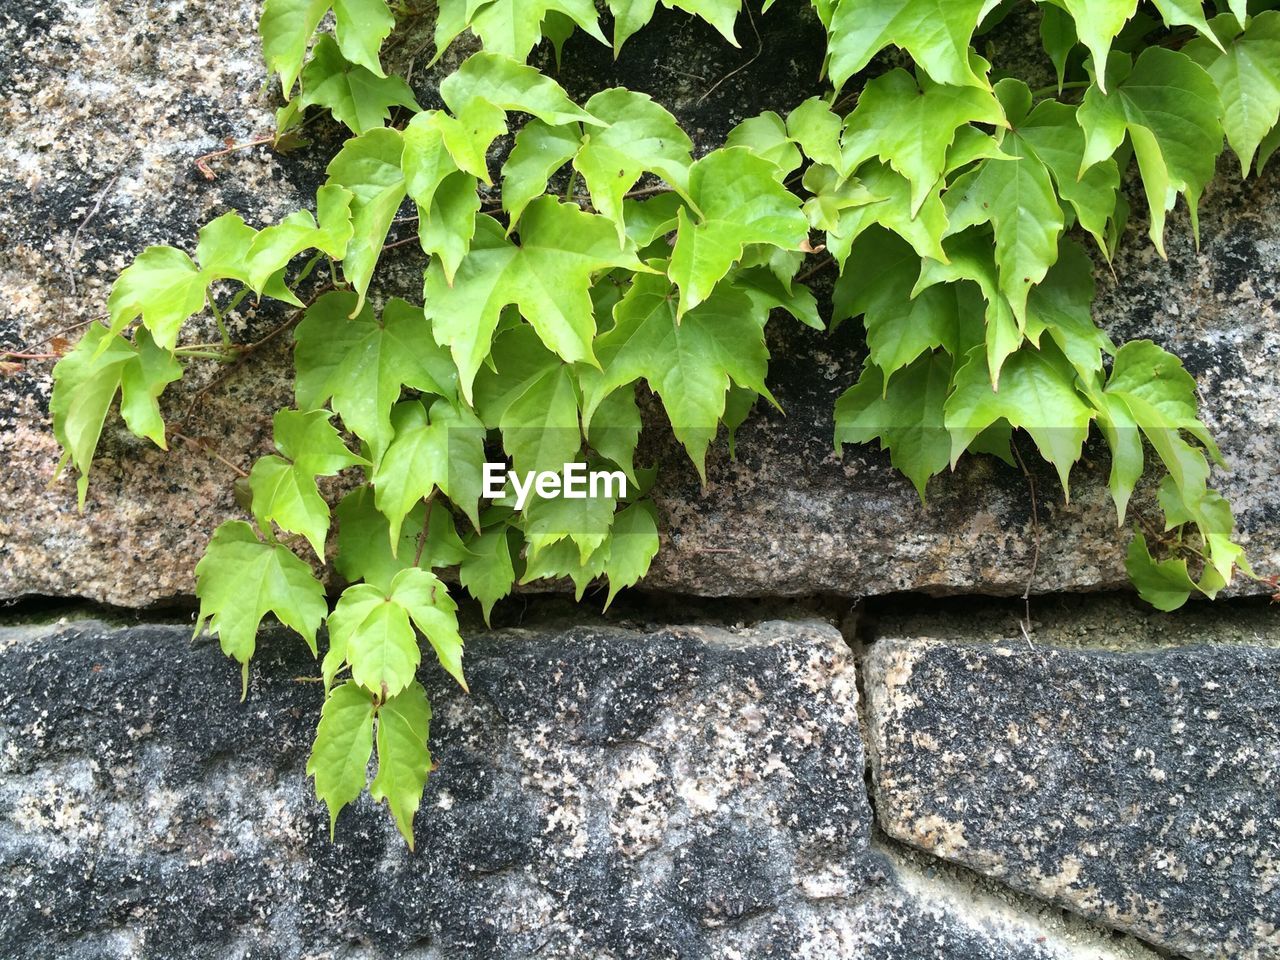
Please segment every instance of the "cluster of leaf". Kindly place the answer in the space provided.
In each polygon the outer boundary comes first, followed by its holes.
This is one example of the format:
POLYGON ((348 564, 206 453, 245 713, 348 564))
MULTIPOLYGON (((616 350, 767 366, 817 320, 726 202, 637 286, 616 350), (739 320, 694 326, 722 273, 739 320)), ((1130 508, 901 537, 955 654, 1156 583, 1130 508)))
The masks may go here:
MULTIPOLYGON (((230 212, 201 230, 194 258, 172 247, 149 247, 120 275, 110 296, 110 327, 95 327, 54 369, 53 424, 84 494, 92 456, 116 395, 127 428, 165 446, 158 396, 192 362, 238 358, 221 318, 250 294, 297 305, 295 407, 274 415, 274 452, 255 462, 240 493, 253 520, 223 523, 197 568, 200 620, 247 669, 261 620, 270 613, 317 649, 317 631, 327 622, 324 707, 309 768, 333 818, 365 789, 387 802, 407 842, 430 767, 428 697, 416 678, 424 638, 445 670, 465 687, 455 601, 433 570, 456 568, 457 582, 489 611, 517 582, 568 577, 580 596, 596 578, 608 580, 608 599, 643 576, 658 548, 657 513, 645 495, 654 473, 636 466, 640 384, 657 397, 698 472, 721 427, 730 438, 767 387, 766 322, 780 312, 821 330, 817 300, 799 276, 811 255, 830 257, 838 269, 832 323, 861 318, 871 356, 834 411, 836 444, 878 442, 918 490, 967 451, 1010 459, 1013 430, 1023 430, 1067 485, 1094 422, 1112 451, 1110 486, 1120 522, 1148 461, 1158 464, 1165 525, 1155 557, 1138 531, 1128 565, 1142 595, 1168 610, 1197 590, 1212 596, 1246 565, 1228 504, 1208 486, 1209 461, 1222 461, 1197 412, 1194 382, 1177 359, 1147 340, 1116 346, 1092 320, 1092 262, 1080 237, 1110 260, 1129 215, 1120 180, 1135 161, 1150 206, 1151 238, 1162 253, 1165 215, 1182 194, 1193 215, 1226 136, 1246 171, 1274 150, 1280 103, 1280 15, 1232 9, 1207 21, 1197 4, 1157 3, 1166 23, 1199 32, 1180 52, 1134 40, 1136 2, 1042 5, 1044 47, 1058 69, 1058 88, 1034 92, 1016 78, 998 79, 971 43, 992 5, 984 0, 815 0, 829 36, 830 95, 746 120, 700 159, 673 116, 646 95, 615 87, 580 103, 523 60, 543 37, 558 45, 575 24, 601 40, 594 5, 542 0, 444 0, 435 23, 439 52, 468 27, 485 45, 439 85, 442 109, 421 110, 406 82, 383 72, 379 49, 396 22, 384 0, 266 0, 261 27, 267 63, 283 82, 282 131, 322 107, 353 132, 329 166, 315 208, 258 231, 230 212), (627 478, 626 495, 484 501, 482 465, 500 456, 519 474, 577 464, 627 478), (414 211, 426 266, 421 304, 366 299, 393 222, 414 211), (868 78, 855 97, 837 94, 887 46, 904 49, 916 63, 868 78), (223 331, 222 343, 178 343, 184 323, 207 308, 223 331), (319 262, 328 262, 329 288, 304 306, 298 292, 319 262), (346 586, 331 613, 318 571, 329 562, 346 586), (500 137, 512 138, 500 169, 489 160, 500 137), (333 32, 314 33, 332 8, 333 32)), ((615 48, 652 16, 655 0, 612 0, 615 48)), ((731 39, 739 0, 678 0, 731 39)))

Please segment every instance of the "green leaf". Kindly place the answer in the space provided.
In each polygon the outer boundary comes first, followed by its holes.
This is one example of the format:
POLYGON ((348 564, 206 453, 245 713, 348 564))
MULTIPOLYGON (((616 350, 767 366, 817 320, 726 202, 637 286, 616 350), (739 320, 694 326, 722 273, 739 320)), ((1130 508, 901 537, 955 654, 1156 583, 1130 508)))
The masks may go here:
POLYGON ((378 708, 377 743, 378 766, 376 775, 370 786, 370 794, 376 802, 387 801, 400 833, 412 851, 414 847, 413 818, 419 807, 432 764, 428 743, 431 710, 425 689, 415 680, 403 691, 385 702, 378 708))
POLYGON ((987 89, 939 85, 922 76, 919 82, 903 69, 895 69, 868 82, 859 95, 857 106, 846 120, 843 145, 843 170, 853 170, 872 156, 888 163, 911 183, 911 214, 914 218, 943 175, 948 151, 959 127, 971 122, 1005 126, 1005 117, 1000 103, 987 89))
POLYGON ((833 298, 833 322, 861 315, 866 329, 871 360, 882 376, 882 387, 892 380, 892 375, 926 352, 940 346, 954 357, 962 357, 974 344, 982 341, 981 305, 971 284, 953 282, 927 286, 917 294, 914 288, 922 270, 920 257, 904 240, 880 227, 873 227, 857 239, 849 260, 851 267, 838 278, 833 298))
MULTIPOLYGON (((474 101, 479 100, 508 112, 514 111, 529 114, 553 126, 579 122, 602 127, 604 123, 573 103, 560 85, 534 68, 522 63, 525 53, 505 55, 500 45, 491 44, 486 39, 485 50, 469 57, 457 70, 442 81, 439 90, 441 98, 455 115, 462 117, 474 101)), ((490 10, 518 4, 531 4, 531 0, 492 0, 490 10)), ((590 9, 594 21, 594 7, 587 3, 584 9, 590 9)), ((579 0, 559 0, 566 6, 579 0)), ((572 11, 561 7, 562 11, 572 16, 572 11)))
POLYGON ((334 11, 338 46, 346 60, 361 66, 382 77, 378 54, 382 42, 395 26, 395 20, 384 0, 265 0, 259 27, 267 69, 280 74, 283 92, 287 100, 301 69, 311 37, 330 8, 334 11))
POLYGON ((593 412, 588 433, 588 443, 593 450, 619 466, 634 484, 636 478, 633 459, 643 423, 633 389, 620 388, 607 394, 593 412))
POLYGON ((1091 311, 1094 296, 1093 263, 1080 245, 1065 238, 1061 243, 1059 257, 1042 282, 1032 292, 1028 302, 1027 338, 1038 346, 1043 334, 1047 332, 1084 381, 1103 370, 1102 353, 1115 354, 1115 347, 1108 335, 1094 323, 1091 311))
POLYGON ((692 143, 671 114, 644 94, 613 87, 594 95, 586 104, 587 111, 609 126, 588 130, 573 165, 582 174, 596 210, 616 224, 619 244, 626 245, 623 197, 645 172, 653 173, 678 189, 685 189, 691 160, 692 143))
POLYGON ((524 61, 542 37, 542 24, 550 12, 563 13, 587 33, 602 43, 609 43, 599 28, 597 11, 591 0, 491 0, 491 2, 470 4, 476 10, 469 18, 469 27, 480 39, 485 50, 524 61))
POLYGON ((510 547, 508 542, 507 527, 488 530, 468 542, 469 553, 461 562, 459 568, 459 582, 481 605, 486 624, 490 623, 491 610, 496 602, 510 593, 515 577, 510 547))
POLYGON ((396 586, 405 575, 416 573, 431 576, 424 571, 411 568, 397 573, 388 592, 369 584, 357 584, 344 591, 328 622, 332 655, 338 652, 350 663, 352 680, 382 699, 394 696, 411 683, 421 659, 417 638, 410 624, 408 610, 396 597, 396 586))
POLYGON ((1070 204, 1081 226, 1093 236, 1103 253, 1107 253, 1106 235, 1108 222, 1114 213, 1120 178, 1115 159, 1109 157, 1088 169, 1081 177, 1079 173, 1085 146, 1085 137, 1076 117, 1076 108, 1056 101, 1046 100, 1037 105, 1029 114, 1012 121, 1022 142, 1049 171, 1059 196, 1070 204))
POLYGON ((464 691, 468 691, 461 664, 464 642, 458 631, 457 607, 443 583, 432 573, 416 568, 411 568, 398 574, 392 583, 390 599, 404 607, 417 628, 431 644, 441 665, 458 683, 464 691))
POLYGON ((599 548, 586 559, 582 559, 579 547, 567 538, 551 544, 537 554, 528 556, 521 584, 526 584, 539 579, 571 579, 575 586, 575 601, 581 601, 586 589, 595 579, 603 574, 609 550, 607 543, 599 548))
POLYGON ((352 235, 343 262, 343 274, 358 294, 352 316, 360 310, 392 221, 406 195, 405 177, 401 166, 404 143, 399 131, 377 127, 347 141, 327 167, 328 182, 340 185, 352 193, 351 212, 352 235))
POLYGON ((577 123, 554 126, 536 118, 531 120, 516 134, 513 148, 502 168, 502 204, 509 217, 510 229, 514 229, 522 213, 531 201, 546 192, 549 177, 575 156, 581 144, 581 129, 577 123))
POLYGON ((1040 35, 1043 47, 1054 65, 1059 93, 1062 91, 1068 57, 1078 42, 1074 20, 1065 10, 1051 3, 1038 4, 1042 14, 1040 26, 1040 35))
POLYGON ((1104 93, 1106 88, 1106 80, 1101 75, 1103 66, 1108 63, 1112 42, 1137 9, 1137 0, 1061 0, 1063 4, 1074 20, 1078 40, 1090 51, 1104 93))
POLYGON ((114 283, 107 303, 112 334, 122 331, 135 319, 141 317, 143 325, 150 331, 159 346, 170 351, 175 347, 179 328, 190 316, 204 309, 207 289, 211 281, 184 252, 170 247, 152 246, 147 248, 119 276, 114 283))
POLYGON ((282 545, 262 543, 247 522, 226 521, 215 530, 204 555, 195 568, 200 606, 196 626, 197 635, 207 621, 210 633, 218 635, 223 652, 245 665, 253 655, 257 630, 263 617, 269 612, 304 637, 314 654, 316 650, 316 632, 328 612, 324 588, 313 575, 310 567, 282 545))
POLYGON ((256 461, 248 478, 252 495, 252 511, 261 528, 266 529, 273 520, 282 530, 303 535, 311 545, 318 557, 323 561, 330 516, 328 505, 320 495, 314 477, 310 477, 290 463, 274 455, 268 455, 256 461))
POLYGON ((871 196, 879 198, 876 202, 855 205, 840 211, 837 229, 828 231, 827 246, 842 270, 854 240, 872 225, 879 224, 906 239, 921 257, 931 257, 943 261, 947 258, 940 243, 948 228, 947 216, 941 199, 935 192, 926 199, 915 216, 911 215, 910 202, 911 185, 904 177, 878 161, 869 161, 858 169, 857 174, 862 186, 871 196))
POLYGON ((278 224, 261 231, 254 236, 244 256, 247 265, 246 282, 256 293, 260 293, 272 277, 285 267, 299 253, 314 248, 335 259, 343 258, 352 235, 351 206, 353 194, 335 183, 319 187, 316 197, 318 222, 308 211, 296 211, 278 224))
POLYGON ((108 411, 118 392, 122 391, 121 412, 131 432, 150 439, 163 449, 167 449, 163 422, 156 400, 167 384, 181 378, 182 366, 165 350, 160 349, 146 330, 138 330, 133 344, 96 323, 89 326, 76 348, 58 361, 53 370, 54 387, 49 405, 55 437, 64 451, 60 465, 70 459, 78 472, 78 508, 84 507, 91 464, 108 411))
POLYGON ((469 249, 476 227, 476 216, 481 207, 476 178, 466 173, 458 172, 446 178, 434 192, 429 209, 419 208, 419 237, 422 248, 439 262, 447 280, 452 280, 469 249))
POLYGON ((953 362, 946 353, 932 351, 917 358, 887 384, 880 368, 871 363, 865 365, 858 383, 846 391, 835 403, 835 443, 838 452, 845 443, 866 443, 879 438, 881 449, 890 450, 891 462, 914 484, 923 504, 927 480, 947 467, 950 454, 950 440, 944 422, 944 403, 950 388, 953 362))
POLYGON ((961 175, 946 193, 945 200, 949 224, 947 232, 952 236, 973 225, 989 222, 993 227, 999 288, 1008 301, 1020 328, 1026 324, 1026 303, 1033 285, 1041 281, 1058 256, 1058 240, 1065 223, 1047 169, 1015 132, 1005 138, 1001 149, 1016 160, 984 160, 973 170, 961 175))
POLYGON ((811 290, 802 283, 791 284, 790 288, 771 270, 764 267, 755 267, 737 271, 732 280, 733 285, 751 298, 755 307, 754 313, 764 322, 771 310, 780 308, 813 329, 822 330, 826 328, 819 313, 816 300, 811 290))
MULTIPOLYGON (((373 488, 362 484, 344 497, 335 510, 338 526, 335 566, 339 573, 350 582, 362 580, 386 591, 397 572, 413 565, 429 507, 424 503, 417 503, 405 517, 399 541, 394 550, 391 545, 388 520, 375 508, 373 488)), ((431 507, 426 543, 422 545, 421 565, 429 569, 458 565, 469 555, 457 532, 453 517, 443 505, 436 504, 431 507)))
POLYGON ((785 249, 798 250, 807 238, 809 228, 798 199, 775 179, 775 166, 741 146, 714 151, 692 165, 689 181, 690 196, 701 213, 695 222, 681 207, 678 211, 678 233, 668 272, 680 291, 676 320, 711 296, 716 284, 725 276, 748 244, 772 244, 785 249))
POLYGON ((660 546, 657 525, 656 511, 651 501, 644 500, 627 506, 615 516, 608 544, 609 553, 603 569, 609 581, 609 590, 604 607, 606 611, 621 589, 634 585, 645 575, 660 546))
POLYGON ((376 506, 389 520, 389 542, 398 550, 402 521, 411 509, 435 488, 447 486, 449 443, 447 426, 429 423, 427 413, 420 401, 410 400, 396 405, 391 416, 396 435, 372 474, 376 506))
POLYGON ((1131 580, 1142 598, 1158 609, 1167 612, 1175 610, 1184 604, 1196 586, 1189 576, 1185 559, 1181 557, 1155 561, 1148 549, 1145 537, 1141 532, 1135 530, 1134 537, 1129 546, 1125 566, 1131 580))
POLYGON ((780 183, 803 163, 801 153, 789 135, 785 124, 781 117, 770 110, 759 115, 745 119, 731 130, 725 142, 725 148, 740 147, 748 150, 754 155, 770 162, 776 167, 774 176, 780 183))
POLYGON ((545 498, 534 496, 525 507, 520 518, 525 534, 530 562, 548 547, 567 539, 577 546, 581 564, 586 564, 588 560, 608 538, 615 515, 616 494, 616 485, 611 488, 603 488, 598 495, 577 499, 562 497, 545 498))
POLYGON ((422 310, 396 298, 389 301, 379 322, 367 305, 349 320, 357 298, 351 293, 334 292, 324 295, 310 308, 295 333, 296 397, 300 409, 316 409, 332 398, 332 409, 342 418, 345 426, 369 444, 373 462, 379 462, 393 436, 390 411, 405 386, 444 397, 454 394, 452 362, 434 342, 431 328, 422 310))
POLYGON ((786 130, 788 137, 798 145, 805 155, 816 163, 838 168, 842 166, 840 139, 843 121, 840 116, 834 113, 826 101, 819 97, 813 97, 804 101, 789 113, 786 120, 786 130))
POLYGON ((306 775, 314 777, 317 796, 326 803, 330 814, 330 837, 332 841, 338 815, 345 806, 358 798, 366 786, 368 765, 372 750, 374 706, 368 693, 353 683, 345 683, 333 689, 324 702, 312 750, 306 766, 306 775))
POLYGON ((984 0, 841 0, 836 4, 829 28, 828 73, 837 92, 852 77, 868 65, 873 57, 888 45, 905 49, 935 82, 956 86, 986 86, 985 81, 974 70, 970 60, 970 41, 986 7, 984 0))
POLYGON ((954 375, 954 391, 945 404, 945 424, 951 435, 951 458, 953 465, 974 438, 991 424, 1001 419, 1028 432, 1044 458, 1056 467, 1065 493, 1069 496, 1068 478, 1071 465, 1079 458, 1093 412, 1082 400, 1074 385, 1075 375, 1069 364, 1051 345, 1045 344, 1038 350, 1026 346, 1012 354, 1004 364, 998 391, 993 391, 984 353, 975 348, 954 375))
POLYGON ((569 367, 557 363, 535 379, 507 405, 499 420, 504 449, 511 456, 514 469, 519 473, 548 471, 559 472, 565 464, 576 460, 582 443, 577 390, 569 367))
MULTIPOLYGON (((1184 48, 1185 52, 1205 68, 1216 85, 1223 105, 1222 124, 1228 141, 1239 159, 1242 177, 1247 177, 1255 151, 1280 120, 1280 13, 1266 10, 1252 19, 1245 31, 1229 41, 1224 55, 1206 40, 1198 40, 1184 48)), ((1233 34, 1240 29, 1233 16, 1216 17, 1212 26, 1229 28, 1233 34)))
MULTIPOLYGON (((704 20, 711 25, 733 46, 739 46, 734 34, 735 21, 741 8, 741 0, 663 0, 663 6, 668 9, 680 9, 704 20)), ((656 0, 609 0, 608 7, 614 18, 613 44, 615 59, 626 40, 652 19, 656 5, 656 0)))
POLYGON ((411 90, 400 77, 378 75, 364 66, 350 63, 343 57, 335 41, 326 34, 320 37, 302 74, 302 106, 321 106, 329 109, 334 118, 358 135, 372 129, 382 127, 390 117, 392 106, 402 106, 414 111, 420 110, 411 90))
POLYGON ((548 347, 568 362, 594 362, 591 343, 596 331, 589 291, 593 272, 613 267, 643 269, 630 244, 620 250, 613 226, 607 219, 582 212, 576 205, 563 204, 550 197, 542 197, 530 204, 521 219, 518 244, 507 240, 500 225, 490 217, 478 216, 476 236, 451 285, 439 264, 432 262, 427 271, 424 296, 430 310, 436 341, 452 351, 464 397, 470 402, 473 380, 487 353, 503 308, 514 303, 548 347))
POLYGON ((1128 132, 1137 158, 1151 214, 1150 237, 1162 257, 1165 215, 1178 191, 1186 195, 1193 227, 1198 232, 1197 210, 1199 197, 1214 173, 1216 158, 1222 149, 1221 104, 1211 77, 1187 56, 1171 50, 1153 47, 1145 49, 1129 71, 1128 57, 1115 54, 1108 65, 1111 93, 1103 93, 1099 86, 1089 87, 1076 117, 1086 136, 1086 146, 1078 176, 1116 152, 1128 132))
POLYGON ((640 274, 614 312, 615 325, 597 339, 597 351, 604 373, 584 401, 584 418, 590 428, 595 410, 609 392, 642 377, 661 398, 677 438, 682 442, 702 476, 706 449, 714 437, 725 406, 725 397, 731 382, 772 399, 764 382, 768 358, 762 328, 752 317, 749 297, 731 288, 722 287, 677 323, 676 311, 668 282, 661 277, 640 274))

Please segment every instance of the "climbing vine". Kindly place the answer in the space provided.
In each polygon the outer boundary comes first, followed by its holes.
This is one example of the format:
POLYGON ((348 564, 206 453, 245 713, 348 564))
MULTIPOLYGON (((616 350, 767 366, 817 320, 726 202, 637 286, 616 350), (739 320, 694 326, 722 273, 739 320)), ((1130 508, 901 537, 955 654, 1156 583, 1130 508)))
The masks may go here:
MULTIPOLYGON (((768 390, 765 324, 774 316, 825 327, 806 278, 829 263, 837 269, 830 325, 860 317, 871 352, 860 377, 836 402, 835 444, 878 442, 924 498, 927 481, 968 453, 1010 458, 1012 431, 1023 430, 1069 491, 1069 475, 1094 424, 1111 450, 1110 488, 1121 527, 1139 477, 1154 470, 1166 530, 1133 533, 1127 567, 1143 598, 1171 610, 1196 592, 1212 596, 1248 568, 1227 502, 1209 486, 1210 464, 1223 461, 1198 415, 1195 384, 1178 359, 1148 340, 1116 345, 1092 320, 1092 249, 1110 261, 1129 215, 1120 183, 1134 164, 1148 204, 1151 241, 1162 256, 1166 214, 1181 195, 1192 217, 1226 139, 1245 174, 1264 165, 1280 141, 1280 14, 1231 0, 1221 10, 1179 0, 1044 0, 1037 5, 1044 48, 1058 83, 1036 91, 979 56, 973 37, 1016 0, 813 0, 828 36, 827 95, 745 120, 703 157, 666 108, 640 92, 608 88, 580 104, 525 60, 542 41, 559 48, 574 29, 609 44, 591 0, 440 0, 435 13, 436 59, 468 30, 481 47, 438 85, 441 109, 421 109, 405 79, 384 73, 381 47, 405 12, 381 0, 265 0, 260 26, 265 60, 283 94, 277 137, 290 135, 320 109, 351 130, 308 210, 258 229, 231 211, 201 229, 193 257, 174 247, 147 247, 118 278, 108 299, 109 325, 93 327, 54 368, 53 428, 77 474, 81 507, 103 422, 115 401, 130 431, 166 446, 158 397, 192 365, 241 358, 222 319, 249 295, 295 306, 295 407, 274 414, 274 452, 258 460, 239 489, 249 516, 218 527, 196 569, 200 622, 247 671, 260 621, 271 613, 317 651, 318 629, 328 623, 322 670, 326 696, 308 769, 332 819, 366 789, 389 808, 407 843, 430 769, 428 697, 416 678, 424 638, 444 669, 466 689, 454 598, 433 570, 457 568, 456 582, 489 612, 519 582, 568 577, 578 591, 604 577, 610 601, 644 575, 660 544, 648 472, 636 466, 641 382, 657 397, 698 472, 720 428, 731 434, 768 390), (624 474, 626 495, 485 499, 482 488, 487 445, 509 457, 516 472, 557 471, 571 461, 624 474), (421 303, 367 299, 391 226, 409 204, 428 257, 421 303), (220 343, 184 343, 184 326, 207 310, 222 332, 220 343), (317 571, 329 560, 348 585, 331 612, 317 571), (317 480, 341 475, 347 480, 333 512, 317 480), (304 304, 300 290, 318 267, 330 280, 304 304), (500 170, 489 161, 496 141, 512 137, 500 170)), ((615 55, 653 15, 656 0, 609 0, 615 55)), ((708 22, 732 42, 741 0, 662 0, 708 22)))

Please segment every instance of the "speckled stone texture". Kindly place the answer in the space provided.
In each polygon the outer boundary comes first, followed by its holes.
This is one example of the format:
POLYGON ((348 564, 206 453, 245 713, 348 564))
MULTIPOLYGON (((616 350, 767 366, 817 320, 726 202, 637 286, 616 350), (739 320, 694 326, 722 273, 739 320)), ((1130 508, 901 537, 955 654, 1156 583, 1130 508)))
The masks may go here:
POLYGON ((476 636, 468 643, 467 668, 473 694, 465 697, 436 670, 423 672, 435 706, 431 745, 438 764, 417 819, 417 854, 408 853, 384 812, 365 798, 341 816, 336 843, 302 773, 320 697, 313 664, 297 637, 262 636, 247 703, 239 703, 239 671, 205 640, 193 645, 182 625, 114 629, 91 621, 62 627, 0 629, 0 956, 137 957, 375 958, 747 958, 1003 960, 1153 959, 1140 947, 922 864, 872 845, 852 655, 835 629, 818 623, 775 621, 733 632, 708 627, 525 629, 476 636))
POLYGON ((1172 619, 1101 602, 1089 606, 1054 604, 1038 612, 1039 625, 1028 642, 1009 618, 935 617, 895 622, 868 649, 865 678, 877 816, 889 835, 991 877, 1011 887, 1126 931, 1182 957, 1266 960, 1280 956, 1280 617, 1263 610, 1198 612, 1172 619))
MULTIPOLYGON (((192 247, 198 225, 232 208, 261 226, 309 202, 339 137, 327 120, 312 125, 316 143, 282 157, 258 146, 213 161, 217 179, 209 182, 193 166, 199 155, 271 130, 273 101, 255 43, 255 0, 75 0, 49 5, 0 0, 0 251, 0 348, 41 352, 50 336, 102 314, 111 279, 149 242, 192 247)), ((855 323, 829 338, 781 318, 773 327, 770 385, 787 415, 762 409, 740 430, 736 463, 720 442, 711 452, 705 489, 657 414, 640 459, 663 465, 656 496, 666 537, 648 586, 700 595, 871 595, 894 591, 1021 593, 1036 549, 1027 482, 1019 471, 985 457, 931 482, 927 507, 877 450, 858 447, 837 458, 831 446, 833 400, 857 378, 865 351, 855 323)), ((1098 317, 1119 339, 1150 336, 1182 355, 1200 382, 1206 418, 1236 470, 1218 479, 1235 504, 1254 565, 1262 574, 1277 572, 1280 549, 1276 472, 1280 457, 1280 340, 1275 315, 1280 258, 1280 168, 1243 187, 1227 162, 1201 204, 1201 250, 1194 250, 1185 213, 1170 217, 1168 264, 1155 257, 1135 220, 1112 273, 1099 269, 1098 317)), ((51 362, 35 360, 0 378, 0 492, 0 597, 77 596, 124 606, 145 606, 192 595, 194 565, 218 522, 237 515, 230 469, 179 440, 169 456, 128 434, 114 417, 107 425, 85 515, 76 514, 70 480, 49 487, 58 453, 47 420, 51 362)), ((732 123, 766 108, 783 111, 816 92, 822 42, 811 17, 781 7, 756 20, 765 43, 757 59, 744 23, 742 51, 728 46, 708 27, 680 13, 659 13, 658 22, 631 39, 615 65, 608 49, 579 35, 567 44, 560 79, 577 98, 618 82, 650 93, 678 114, 702 150, 719 144, 732 123)), ((230 372, 199 364, 161 402, 174 428, 242 468, 270 449, 270 415, 291 397, 287 336, 230 372)), ((1024 443, 1023 452, 1037 475, 1041 526, 1037 591, 1122 588, 1126 532, 1117 532, 1105 489, 1107 454, 1094 444, 1073 476, 1073 502, 1064 505, 1057 482, 1024 443)), ((422 255, 406 245, 389 258, 377 293, 420 297, 422 255)), ((435 104, 434 77, 412 56, 423 25, 411 24, 409 38, 390 54, 402 68, 415 59, 413 83, 423 105, 435 104)), ((286 316, 269 305, 230 318, 237 339, 254 341, 286 316)), ((1136 497, 1132 512, 1159 521, 1149 489, 1136 497)), ((1010 56, 1026 57, 1027 43, 1004 38, 1010 56)), ((208 340, 213 332, 195 323, 192 336, 208 340)))

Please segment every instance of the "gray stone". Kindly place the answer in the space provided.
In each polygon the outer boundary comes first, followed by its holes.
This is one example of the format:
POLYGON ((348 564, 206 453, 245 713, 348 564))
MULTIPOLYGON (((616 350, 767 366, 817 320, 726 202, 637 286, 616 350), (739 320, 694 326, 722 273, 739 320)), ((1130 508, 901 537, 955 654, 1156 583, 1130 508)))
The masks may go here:
POLYGON ((1153 958, 1137 946, 872 845, 852 656, 837 631, 820 623, 772 622, 733 632, 708 627, 525 629, 474 636, 467 645, 468 698, 435 668, 422 672, 435 706, 431 747, 438 763, 416 823, 417 853, 408 853, 383 811, 364 798, 341 816, 335 842, 302 774, 320 695, 315 665, 296 636, 263 635, 246 703, 239 703, 239 672, 207 641, 192 642, 182 626, 112 628, 92 621, 0 632, 0 957, 168 957, 674 958, 838 958, 1043 960, 1153 958))
POLYGON ((885 624, 865 656, 865 679, 877 818, 887 834, 1033 895, 1126 931, 1179 955, 1198 958, 1276 958, 1280 953, 1280 620, 1268 610, 1199 610, 1182 617, 1151 615, 1118 603, 1070 604, 1036 604, 1036 622, 1030 641, 1021 634, 1012 613, 909 618, 885 624))
MULTIPOLYGON (((0 207, 0 349, 42 351, 49 337, 101 314, 112 277, 148 242, 193 246, 197 226, 234 207, 259 226, 307 203, 340 136, 327 121, 314 124, 315 145, 281 156, 258 146, 213 161, 217 180, 207 181, 193 165, 199 155, 271 130, 273 104, 251 28, 258 3, 238 0, 212 7, 189 0, 86 0, 75 7, 0 2, 0 207)), ((736 463, 720 441, 710 458, 705 489, 656 416, 643 458, 663 466, 656 493, 666 538, 647 585, 700 595, 872 595, 895 591, 1018 593, 1030 577, 1036 548, 1027 483, 1019 471, 985 457, 931 482, 927 507, 880 453, 867 447, 834 455, 832 402, 857 377, 864 350, 854 323, 828 339, 784 320, 773 324, 771 385, 787 413, 760 410, 740 432, 736 463)), ((1111 273, 1099 270, 1099 317, 1118 338, 1150 336, 1184 356, 1201 383, 1206 418, 1236 470, 1219 479, 1235 504, 1254 565, 1265 575, 1280 558, 1275 466, 1280 460, 1280 337, 1276 323, 1280 172, 1242 187, 1227 162, 1202 202, 1200 251, 1193 248, 1185 214, 1170 219, 1168 263, 1156 259, 1136 222, 1111 273)), ((237 515, 230 469, 182 440, 167 455, 109 421, 85 514, 76 513, 69 480, 49 486, 58 456, 47 417, 51 362, 33 361, 0 378, 0 462, 16 465, 0 478, 0 597, 77 596, 129 607, 190 598, 194 565, 219 521, 237 515)), ((631 39, 616 66, 606 48, 580 37, 569 42, 561 79, 579 98, 615 81, 649 91, 680 114, 702 150, 718 144, 731 124, 761 109, 783 110, 815 92, 822 44, 811 20, 780 9, 758 21, 766 41, 759 59, 722 44, 706 26, 675 12, 631 39)), ((291 397, 286 336, 237 369, 196 368, 162 402, 175 429, 243 469, 270 448, 270 415, 291 397)), ((1025 442, 1022 449, 1038 479, 1041 523, 1037 591, 1122 588, 1126 531, 1117 531, 1105 489, 1106 453, 1095 444, 1074 474, 1071 504, 1025 442)), ((420 296, 421 255, 404 246, 386 263, 379 293, 420 296)), ((231 317, 237 339, 256 340, 288 316, 269 304, 231 317)), ((392 61, 408 66, 425 26, 415 19, 392 61)), ((434 103, 433 76, 418 68, 413 81, 424 106, 434 103)), ((1149 489, 1135 499, 1134 514, 1157 518, 1149 489)))

